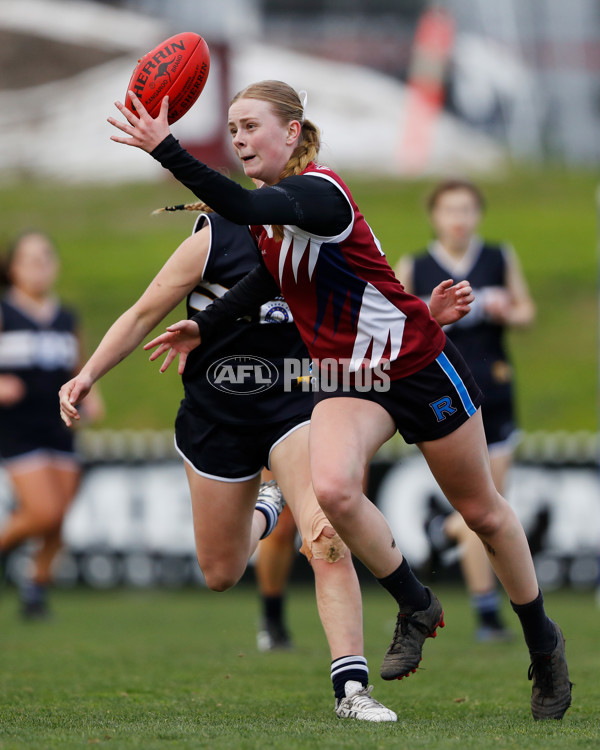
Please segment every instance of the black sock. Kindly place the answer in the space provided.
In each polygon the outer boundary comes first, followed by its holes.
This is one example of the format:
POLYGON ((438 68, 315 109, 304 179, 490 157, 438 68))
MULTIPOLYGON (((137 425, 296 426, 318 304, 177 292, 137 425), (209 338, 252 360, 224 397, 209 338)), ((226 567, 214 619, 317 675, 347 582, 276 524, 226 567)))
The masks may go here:
POLYGON ((283 605, 284 599, 283 595, 271 596, 264 596, 263 594, 262 601, 263 615, 266 620, 276 623, 281 623, 283 618, 283 605))
POLYGON ((400 607, 408 607, 414 610, 420 610, 425 609, 429 606, 431 599, 429 592, 417 578, 412 571, 405 557, 400 566, 391 574, 383 578, 377 580, 396 600, 400 607))
POLYGON ((499 630, 503 627, 499 613, 500 605, 500 600, 497 591, 494 589, 488 592, 471 594, 471 603, 477 615, 480 625, 489 627, 493 629, 499 630))
POLYGON ((37 605, 42 606, 46 603, 48 584, 41 584, 29 579, 20 586, 20 597, 23 604, 35 606, 37 605))
POLYGON ((7 570, 8 566, 9 550, 0 549, 0 584, 1 584, 7 581, 7 570))
POLYGON ((531 602, 521 605, 514 604, 511 600, 511 606, 519 618, 523 630, 526 643, 530 653, 549 653, 553 651, 556 645, 556 632, 551 620, 547 616, 544 609, 542 592, 540 590, 538 596, 531 602))
POLYGON ((351 680, 361 683, 365 688, 368 684, 368 669, 366 657, 354 655, 337 658, 331 664, 331 676, 335 697, 339 700, 345 697, 345 686, 346 682, 351 680))

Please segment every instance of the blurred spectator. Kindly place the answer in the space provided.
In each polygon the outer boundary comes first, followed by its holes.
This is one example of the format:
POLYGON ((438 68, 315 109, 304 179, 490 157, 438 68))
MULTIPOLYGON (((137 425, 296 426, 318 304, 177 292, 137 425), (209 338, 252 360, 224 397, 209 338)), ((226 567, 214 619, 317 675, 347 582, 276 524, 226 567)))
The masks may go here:
MULTIPOLYGON (((426 250, 415 257, 404 256, 398 265, 397 273, 406 290, 428 300, 433 289, 443 280, 450 277, 456 282, 468 279, 476 296, 470 314, 445 329, 447 334, 461 352, 484 395, 482 412, 494 483, 499 493, 505 495, 505 482, 512 460, 517 434, 513 387, 513 372, 505 346, 505 332, 510 327, 526 326, 534 322, 535 308, 516 254, 510 246, 484 241, 477 233, 484 209, 483 195, 476 185, 466 180, 441 181, 433 190, 426 204, 435 237, 426 250)), ((503 640, 510 636, 502 624, 494 574, 480 540, 466 525, 458 512, 446 516, 434 514, 428 528, 434 547, 442 548, 449 540, 460 545, 462 570, 478 621, 477 640, 503 640)))
MULTIPOLYGON (((80 351, 75 314, 60 304, 53 291, 59 267, 56 249, 48 236, 38 232, 29 232, 18 237, 3 260, 1 281, 5 291, 0 299, 0 456, 13 487, 16 506, 0 530, 0 563, 5 567, 8 553, 31 538, 40 542, 34 554, 32 571, 20 584, 21 611, 25 618, 47 617, 47 589, 52 579, 52 564, 61 546, 61 528, 65 514, 77 490, 81 473, 79 460, 74 451, 73 435, 64 425, 59 417, 58 391, 63 382, 75 373, 80 363, 80 351)), ((102 414, 102 403, 97 393, 87 404, 88 417, 95 418, 102 414)))

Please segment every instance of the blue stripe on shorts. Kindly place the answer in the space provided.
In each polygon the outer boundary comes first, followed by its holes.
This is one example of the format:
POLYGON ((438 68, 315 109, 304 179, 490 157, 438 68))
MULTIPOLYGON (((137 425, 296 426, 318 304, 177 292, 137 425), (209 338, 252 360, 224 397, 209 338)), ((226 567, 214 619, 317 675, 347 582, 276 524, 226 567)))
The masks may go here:
POLYGON ((436 361, 453 384, 460 398, 464 408, 469 416, 473 416, 476 412, 476 408, 471 399, 463 381, 452 364, 443 352, 437 357, 436 361))

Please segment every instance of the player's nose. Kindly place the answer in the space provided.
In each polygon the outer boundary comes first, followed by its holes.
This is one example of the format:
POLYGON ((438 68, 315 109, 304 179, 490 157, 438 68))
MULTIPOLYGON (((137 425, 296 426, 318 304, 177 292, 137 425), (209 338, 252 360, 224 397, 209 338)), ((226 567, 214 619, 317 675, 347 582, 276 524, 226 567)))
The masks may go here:
POLYGON ((239 148, 237 149, 242 148, 245 144, 245 140, 239 130, 234 136, 233 139, 233 143, 234 147, 239 148))

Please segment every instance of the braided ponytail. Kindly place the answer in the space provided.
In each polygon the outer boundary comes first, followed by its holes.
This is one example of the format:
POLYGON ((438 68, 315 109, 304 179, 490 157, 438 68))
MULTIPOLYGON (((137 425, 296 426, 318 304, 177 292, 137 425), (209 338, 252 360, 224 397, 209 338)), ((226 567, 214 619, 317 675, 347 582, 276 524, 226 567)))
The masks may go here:
POLYGON ((152 211, 152 215, 159 214, 165 212, 189 211, 209 213, 213 212, 213 209, 209 207, 204 201, 199 201, 194 203, 171 205, 173 206, 166 206, 158 208, 152 211))
POLYGON ((302 124, 301 139, 292 154, 280 176, 281 179, 302 173, 306 168, 310 162, 314 161, 318 155, 320 147, 320 135, 318 127, 309 120, 304 120, 302 124))
MULTIPOLYGON (((318 127, 308 120, 304 120, 302 124, 301 139, 290 157, 286 166, 280 175, 280 179, 300 174, 304 171, 309 164, 317 158, 320 146, 320 133, 318 127)), ((272 225, 274 239, 282 242, 284 235, 283 226, 279 225, 272 225)))

